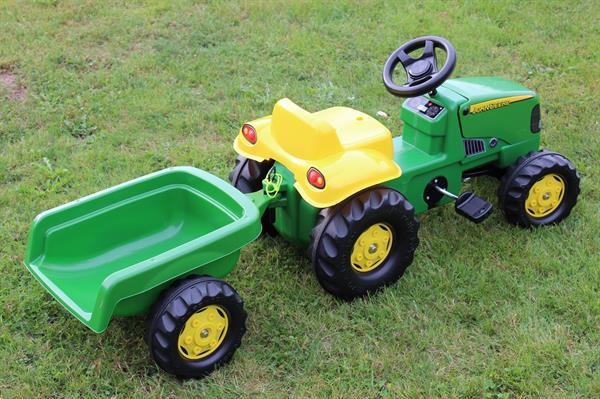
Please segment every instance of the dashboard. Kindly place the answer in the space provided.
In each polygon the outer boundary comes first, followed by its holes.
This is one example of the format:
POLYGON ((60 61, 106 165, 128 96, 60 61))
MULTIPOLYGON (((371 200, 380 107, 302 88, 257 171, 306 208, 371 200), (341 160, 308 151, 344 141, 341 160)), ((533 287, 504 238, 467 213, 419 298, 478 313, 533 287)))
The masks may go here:
POLYGON ((444 107, 431 101, 432 100, 422 96, 414 97, 409 99, 406 104, 408 107, 416 111, 429 118, 434 119, 443 111, 444 107))

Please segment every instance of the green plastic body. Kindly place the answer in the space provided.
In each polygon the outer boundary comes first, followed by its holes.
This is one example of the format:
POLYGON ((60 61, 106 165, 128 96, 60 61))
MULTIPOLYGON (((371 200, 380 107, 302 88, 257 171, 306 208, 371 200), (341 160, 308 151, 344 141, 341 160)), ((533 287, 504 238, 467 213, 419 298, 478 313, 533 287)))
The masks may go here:
MULTIPOLYGON (((533 108, 540 103, 536 93, 514 82, 498 78, 476 78, 452 79, 439 86, 436 94, 423 96, 444 108, 434 119, 430 118, 408 105, 409 99, 403 103, 400 116, 404 124, 402 135, 393 139, 394 159, 402 169, 402 176, 384 184, 401 192, 415 208, 417 213, 425 212, 431 207, 426 201, 425 191, 429 182, 438 177, 444 177, 448 183, 447 189, 454 193, 460 193, 464 173, 483 168, 502 169, 512 164, 520 156, 539 149, 541 135, 531 131, 531 117, 533 108), (532 96, 527 99, 475 114, 464 113, 471 105, 512 96, 532 96), (484 151, 474 155, 466 155, 464 139, 482 139, 484 144, 484 151)), ((294 176, 282 165, 276 163, 275 168, 284 178, 286 206, 277 208, 274 226, 277 231, 288 240, 300 246, 306 246, 309 242, 310 232, 316 222, 319 210, 307 204, 293 188, 294 176)), ((443 197, 434 206, 452 202, 449 198, 443 197)))
POLYGON ((220 278, 229 273, 239 258, 241 248, 259 236, 261 230, 259 209, 249 198, 224 181, 206 172, 190 167, 178 167, 163 170, 125 183, 42 213, 35 218, 30 231, 28 250, 25 261, 26 266, 41 284, 78 319, 92 330, 98 332, 105 330, 112 316, 127 316, 146 312, 160 293, 175 279, 191 274, 208 275, 220 278))

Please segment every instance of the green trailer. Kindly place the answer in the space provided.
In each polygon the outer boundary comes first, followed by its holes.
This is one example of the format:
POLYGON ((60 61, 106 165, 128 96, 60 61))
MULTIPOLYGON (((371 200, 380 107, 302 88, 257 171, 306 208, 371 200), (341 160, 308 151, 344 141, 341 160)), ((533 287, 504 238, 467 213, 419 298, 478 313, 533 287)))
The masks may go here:
MULTIPOLYGON (((175 167, 156 172, 44 212, 35 218, 31 228, 25 264, 38 281, 70 312, 85 325, 97 333, 104 332, 113 316, 129 316, 151 312, 155 317, 146 338, 159 341, 167 347, 174 345, 192 360, 203 359, 212 353, 212 349, 227 349, 231 354, 239 344, 244 330, 245 315, 240 297, 231 286, 219 280, 232 270, 239 257, 241 248, 258 237, 261 231, 259 210, 251 200, 226 182, 204 171, 190 167, 175 167), (175 332, 168 323, 195 314, 196 321, 206 319, 192 343, 178 342, 179 333, 167 339, 175 332)), ((186 376, 206 374, 218 363, 212 362, 207 366, 194 368, 191 374, 184 369, 176 369, 177 363, 168 358, 171 353, 160 345, 150 345, 156 361, 169 371, 186 376)))
POLYGON ((222 278, 233 269, 242 247, 256 238, 263 229, 306 249, 318 281, 327 292, 346 300, 366 295, 398 280, 412 261, 419 243, 417 215, 452 201, 458 214, 478 224, 491 214, 493 204, 471 192, 460 193, 463 180, 487 174, 499 178, 498 206, 509 223, 529 228, 559 223, 569 215, 579 196, 579 175, 570 161, 558 153, 540 149, 541 114, 538 94, 515 82, 493 77, 449 79, 456 62, 456 51, 446 39, 427 35, 406 43, 392 53, 384 65, 383 79, 386 89, 395 96, 408 97, 402 104, 403 135, 393 138, 386 126, 367 114, 343 106, 310 113, 286 98, 277 102, 272 114, 243 124, 233 145, 239 155, 229 177, 232 186, 208 173, 194 168, 174 168, 160 171, 43 213, 33 222, 25 265, 44 287, 80 321, 96 332, 104 331, 112 317, 148 313, 147 342, 155 362, 166 371, 182 377, 201 377, 230 360, 245 331, 246 316, 241 298, 222 278), (406 83, 397 84, 397 67, 403 66, 406 83), (445 51, 445 61, 440 65, 435 51, 445 51))

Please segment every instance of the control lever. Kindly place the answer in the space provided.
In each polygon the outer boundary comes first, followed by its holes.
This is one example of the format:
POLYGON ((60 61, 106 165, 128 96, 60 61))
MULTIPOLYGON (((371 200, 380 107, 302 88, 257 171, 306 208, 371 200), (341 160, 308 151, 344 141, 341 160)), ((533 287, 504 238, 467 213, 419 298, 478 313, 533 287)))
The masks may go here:
POLYGON ((476 195, 472 192, 466 192, 462 193, 458 196, 436 185, 432 186, 442 194, 451 198, 455 201, 455 211, 460 215, 465 217, 475 223, 479 223, 486 219, 493 212, 493 205, 484 199, 476 195))

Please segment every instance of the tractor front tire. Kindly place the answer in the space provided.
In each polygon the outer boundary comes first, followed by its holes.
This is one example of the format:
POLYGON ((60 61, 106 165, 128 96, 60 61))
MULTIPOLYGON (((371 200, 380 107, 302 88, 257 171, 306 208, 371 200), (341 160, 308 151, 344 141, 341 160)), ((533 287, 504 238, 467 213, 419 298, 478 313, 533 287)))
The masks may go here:
POLYGON ((372 188, 357 194, 346 201, 334 207, 325 209, 320 212, 317 223, 311 234, 311 244, 308 251, 312 261, 315 274, 320 284, 326 291, 339 298, 350 300, 378 290, 398 280, 413 260, 414 253, 419 243, 418 234, 419 223, 415 217, 414 207, 398 192, 388 188, 372 188))
POLYGON ((192 276, 178 281, 163 293, 151 309, 148 320, 148 330, 146 338, 151 354, 158 366, 167 372, 181 378, 201 378, 230 361, 234 353, 239 346, 246 330, 245 323, 247 315, 243 307, 243 301, 230 285, 216 278, 192 276))
MULTIPOLYGON (((235 164, 233 169, 229 176, 230 183, 243 193, 251 193, 262 189, 262 182, 266 177, 275 162, 270 160, 260 162, 238 155, 235 160, 235 164)), ((261 219, 264 232, 271 236, 276 236, 277 232, 273 226, 275 215, 274 209, 267 209, 261 219)))
POLYGON ((498 197, 500 208, 508 222, 524 227, 533 227, 559 223, 569 215, 577 200, 580 190, 580 177, 573 164, 563 155, 553 152, 543 150, 530 153, 521 157, 510 167, 506 171, 502 178, 498 192, 498 197))

